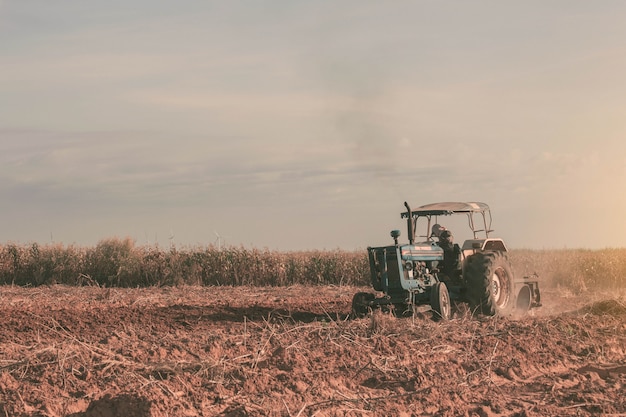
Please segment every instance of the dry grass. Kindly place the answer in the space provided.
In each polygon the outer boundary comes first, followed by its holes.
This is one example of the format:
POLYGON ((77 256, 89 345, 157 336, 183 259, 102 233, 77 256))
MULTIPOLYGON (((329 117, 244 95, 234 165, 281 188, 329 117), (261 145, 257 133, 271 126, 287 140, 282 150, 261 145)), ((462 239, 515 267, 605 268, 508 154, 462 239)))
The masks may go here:
POLYGON ((593 289, 613 289, 626 287, 626 249, 606 249, 596 250, 576 249, 564 250, 511 250, 511 257, 516 273, 521 276, 531 275, 537 273, 546 287, 555 287, 567 289, 577 292, 593 289))
MULTIPOLYGON (((297 284, 314 285, 369 285, 369 268, 366 251, 326 251, 284 252, 236 247, 217 248, 213 246, 163 249, 157 246, 137 246, 132 239, 111 238, 101 241, 94 247, 65 246, 60 244, 41 245, 37 244, 25 245, 8 244, 0 247, 0 284, 35 286, 58 283, 68 285, 114 287, 137 287, 189 285, 228 285, 285 286, 297 284)), ((518 276, 538 274, 543 286, 563 288, 578 292, 593 288, 609 289, 626 287, 626 249, 577 250, 512 250, 510 256, 518 276)))
POLYGON ((92 248, 58 245, 24 245, 8 244, 0 247, 0 284, 31 286, 55 284, 104 286, 109 287, 141 287, 170 285, 234 285, 281 286, 298 284, 317 285, 357 285, 366 283, 369 278, 366 252, 330 251, 284 252, 236 247, 217 248, 213 246, 203 247, 163 249, 157 246, 138 246, 130 239, 111 238, 102 241, 92 248))

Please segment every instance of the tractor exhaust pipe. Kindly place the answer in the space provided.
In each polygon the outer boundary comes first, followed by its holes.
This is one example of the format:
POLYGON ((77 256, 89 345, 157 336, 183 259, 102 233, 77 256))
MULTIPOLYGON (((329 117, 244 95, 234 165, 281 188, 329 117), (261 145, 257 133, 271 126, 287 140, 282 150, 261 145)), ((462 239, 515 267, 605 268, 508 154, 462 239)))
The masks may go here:
POLYGON ((412 212, 410 206, 405 200, 404 204, 408 212, 407 223, 407 224, 409 244, 413 244, 414 242, 414 227, 413 223, 412 212))

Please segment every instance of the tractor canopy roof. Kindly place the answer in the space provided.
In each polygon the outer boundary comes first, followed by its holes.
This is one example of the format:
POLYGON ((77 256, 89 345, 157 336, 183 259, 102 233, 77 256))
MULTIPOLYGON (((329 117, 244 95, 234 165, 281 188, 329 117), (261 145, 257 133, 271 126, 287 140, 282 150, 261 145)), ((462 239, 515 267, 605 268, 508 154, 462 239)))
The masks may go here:
MULTIPOLYGON (((415 209, 411 209, 411 213, 413 217, 430 216, 451 215, 457 213, 469 214, 476 213, 482 213, 489 212, 490 208, 487 204, 480 202, 441 202, 439 203, 434 203, 421 206, 415 209)), ((409 215, 409 211, 401 213, 401 218, 407 218, 409 215)))
POLYGON ((474 239, 478 239, 478 233, 483 232, 486 238, 489 238, 489 233, 493 231, 491 227, 492 220, 490 208, 487 204, 480 202, 446 202, 434 203, 421 206, 415 209, 411 209, 407 202, 405 202, 406 212, 401 213, 401 218, 406 218, 409 238, 409 242, 413 243, 415 239, 417 223, 420 218, 427 218, 427 234, 420 237, 425 237, 428 241, 432 241, 434 230, 431 235, 431 221, 434 216, 435 223, 438 216, 443 216, 457 214, 466 214, 470 230, 473 232, 474 239), (474 215, 477 214, 479 221, 477 225, 475 222, 474 215))

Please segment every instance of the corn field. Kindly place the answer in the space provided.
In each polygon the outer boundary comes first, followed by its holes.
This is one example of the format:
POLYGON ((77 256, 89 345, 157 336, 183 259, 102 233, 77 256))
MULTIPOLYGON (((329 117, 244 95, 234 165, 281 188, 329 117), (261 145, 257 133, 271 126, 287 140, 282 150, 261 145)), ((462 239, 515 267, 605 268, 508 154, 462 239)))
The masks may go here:
POLYGON ((217 248, 213 246, 178 249, 174 247, 165 249, 154 246, 136 246, 132 239, 111 238, 101 241, 93 248, 59 245, 21 245, 9 244, 0 247, 0 284, 31 286, 55 284, 78 285, 93 285, 111 287, 132 287, 192 285, 219 286, 223 285, 284 286, 297 284, 318 285, 356 285, 364 283, 368 273, 367 253, 339 251, 283 252, 235 247, 217 248))
MULTIPOLYGON (((214 246, 164 249, 157 246, 137 246, 132 239, 109 238, 101 241, 94 247, 65 246, 60 244, 40 245, 36 243, 27 245, 7 244, 0 247, 0 284, 26 286, 61 284, 82 286, 125 287, 174 286, 180 285, 229 286, 249 285, 254 286, 325 285, 369 285, 369 265, 366 251, 320 251, 286 252, 236 247, 218 248, 214 246)), ((577 291, 599 288, 606 289, 626 287, 626 249, 573 250, 511 250, 510 255, 517 276, 537 274, 543 287, 562 287, 577 291)))

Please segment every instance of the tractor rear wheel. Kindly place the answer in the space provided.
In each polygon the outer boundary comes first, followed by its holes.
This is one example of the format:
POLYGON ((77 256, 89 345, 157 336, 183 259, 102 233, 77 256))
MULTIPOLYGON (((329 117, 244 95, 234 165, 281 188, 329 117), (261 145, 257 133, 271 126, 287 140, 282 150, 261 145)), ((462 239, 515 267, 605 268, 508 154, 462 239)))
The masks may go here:
POLYGON ((467 258, 467 263, 465 274, 467 285, 467 296, 473 311, 492 316, 497 314, 502 315, 510 313, 513 308, 515 299, 514 288, 514 274, 507 255, 503 252, 479 252, 467 258))
POLYGON ((375 295, 371 293, 363 292, 358 292, 353 296, 352 305, 352 314, 354 318, 362 318, 366 316, 371 309, 371 301, 375 300, 375 295))
POLYGON ((450 296, 446 284, 443 282, 436 282, 431 288, 430 298, 430 302, 433 313, 434 318, 437 320, 441 319, 445 320, 449 320, 451 316, 451 307, 450 296))

